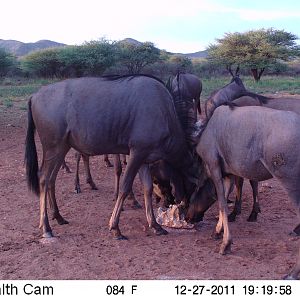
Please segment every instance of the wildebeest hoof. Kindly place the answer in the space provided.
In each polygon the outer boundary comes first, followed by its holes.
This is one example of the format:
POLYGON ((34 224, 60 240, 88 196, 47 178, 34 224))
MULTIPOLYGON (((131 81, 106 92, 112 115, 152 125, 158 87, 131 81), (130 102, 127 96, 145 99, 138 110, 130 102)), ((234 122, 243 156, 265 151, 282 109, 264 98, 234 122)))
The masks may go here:
POLYGON ((296 236, 300 236, 300 224, 298 225, 294 228, 292 233, 296 236))
POLYGON ((129 239, 125 236, 121 234, 117 236, 114 236, 114 239, 117 240, 127 240, 129 239))
POLYGON ((59 241, 57 237, 45 238, 44 237, 42 238, 38 241, 42 244, 47 245, 51 244, 56 243, 59 241))
POLYGON ((156 227, 158 228, 153 228, 154 233, 159 236, 160 235, 167 235, 168 233, 168 231, 167 231, 161 227, 156 227))
POLYGON ((294 230, 290 232, 289 235, 293 237, 296 237, 300 236, 300 234, 297 234, 294 230))
POLYGON ((228 215, 228 221, 231 222, 235 222, 236 218, 236 214, 230 213, 232 214, 228 215))
POLYGON ((91 186, 91 189, 94 190, 98 190, 97 186, 93 185, 95 186, 91 186))
POLYGON ((70 223, 61 216, 55 218, 57 221, 59 225, 63 225, 68 224, 70 223))
POLYGON ((223 234, 222 232, 218 233, 217 232, 213 232, 212 237, 214 240, 220 240, 222 238, 223 234))
POLYGON ((81 188, 79 187, 75 187, 75 190, 77 194, 81 193, 81 188))
POLYGON ((231 243, 227 244, 223 244, 222 242, 219 253, 222 255, 225 255, 231 253, 231 243))
POLYGON ((52 233, 52 231, 46 231, 48 232, 44 232, 42 236, 43 238, 48 239, 53 238, 54 237, 52 233))
POLYGON ((286 275, 281 279, 286 280, 296 280, 298 279, 289 274, 286 275))
POLYGON ((251 213, 247 220, 249 222, 256 222, 257 220, 257 213, 251 213))

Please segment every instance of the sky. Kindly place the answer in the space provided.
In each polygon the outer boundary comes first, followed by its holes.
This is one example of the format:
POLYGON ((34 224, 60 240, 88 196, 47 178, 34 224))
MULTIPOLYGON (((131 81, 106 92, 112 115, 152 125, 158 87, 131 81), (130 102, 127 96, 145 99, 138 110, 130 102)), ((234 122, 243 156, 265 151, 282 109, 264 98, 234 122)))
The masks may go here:
POLYGON ((211 44, 215 43, 217 38, 222 38, 225 33, 242 32, 263 28, 272 28, 288 31, 300 37, 300 0, 294 0, 189 0, 122 0, 1 0, 0 39, 11 40, 17 40, 23 42, 35 42, 39 40, 46 39, 71 45, 79 45, 87 41, 96 40, 103 38, 114 41, 121 40, 125 38, 132 38, 142 42, 150 41, 157 47, 171 52, 190 53, 204 50, 211 44))

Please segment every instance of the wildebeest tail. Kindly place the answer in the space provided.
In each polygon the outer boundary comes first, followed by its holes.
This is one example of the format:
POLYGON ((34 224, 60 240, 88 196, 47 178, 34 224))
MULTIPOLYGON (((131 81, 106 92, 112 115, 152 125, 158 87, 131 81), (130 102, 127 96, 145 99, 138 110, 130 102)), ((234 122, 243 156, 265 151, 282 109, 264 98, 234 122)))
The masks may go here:
POLYGON ((28 125, 25 146, 25 159, 26 173, 28 188, 36 194, 39 195, 40 193, 38 173, 38 160, 35 142, 34 136, 35 132, 35 126, 34 121, 32 116, 31 103, 31 97, 28 102, 28 125))

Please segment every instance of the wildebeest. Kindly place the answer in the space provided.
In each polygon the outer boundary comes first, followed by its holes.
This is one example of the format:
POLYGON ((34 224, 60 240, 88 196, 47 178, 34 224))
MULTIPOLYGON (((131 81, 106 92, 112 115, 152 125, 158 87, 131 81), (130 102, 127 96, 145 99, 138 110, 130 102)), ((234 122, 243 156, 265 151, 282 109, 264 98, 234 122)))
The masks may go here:
MULTIPOLYGON (((200 127, 204 127, 205 125, 211 117, 215 109, 220 106, 226 104, 230 105, 234 100, 243 96, 255 97, 259 103, 266 101, 264 96, 258 95, 247 90, 239 76, 233 76, 230 83, 218 90, 214 91, 205 103, 205 117, 203 121, 204 124, 200 127)), ((195 222, 202 220, 204 214, 207 209, 215 202, 216 198, 213 194, 213 192, 209 190, 212 185, 210 179, 205 179, 203 182, 204 188, 201 190, 202 198, 203 199, 201 203, 193 201, 190 204, 189 212, 187 217, 190 221, 195 222), (208 197, 204 197, 205 194, 208 197), (193 214, 190 213, 193 212, 193 214)), ((235 180, 232 176, 231 181, 235 180)), ((193 136, 191 139, 194 140, 193 136)))
POLYGON ((44 237, 52 237, 52 231, 49 223, 47 211, 47 202, 49 202, 54 217, 60 225, 68 222, 60 215, 55 196, 55 182, 57 174, 66 154, 71 147, 79 152, 90 156, 109 153, 116 154, 131 154, 124 175, 119 195, 109 222, 109 227, 115 237, 119 239, 124 238, 119 229, 119 219, 124 200, 132 188, 133 181, 138 171, 144 187, 146 214, 148 223, 157 235, 167 233, 156 221, 154 216, 151 197, 152 187, 151 177, 148 164, 161 159, 169 163, 182 175, 186 182, 194 180, 192 156, 188 149, 185 137, 177 116, 172 97, 162 82, 154 78, 145 76, 122 76, 124 77, 70 79, 43 87, 30 98, 28 105, 28 127, 27 131, 25 157, 27 180, 29 188, 40 196, 40 224, 44 237), (42 146, 43 154, 42 163, 38 177, 38 161, 34 137, 35 127, 39 135, 42 146))
POLYGON ((200 115, 201 113, 201 107, 200 98, 202 90, 202 83, 200 79, 196 75, 188 73, 178 72, 174 78, 170 77, 167 83, 167 86, 170 91, 175 99, 178 98, 184 100, 184 104, 189 105, 187 106, 191 109, 191 113, 194 113, 193 118, 197 121, 197 109, 200 115))
MULTIPOLYGON (((201 114, 200 101, 200 97, 202 89, 202 84, 198 77, 192 74, 178 72, 172 81, 170 76, 169 80, 166 85, 173 97, 175 108, 187 139, 190 142, 190 136, 194 129, 194 125, 197 119, 197 108, 201 114)), ((151 175, 155 185, 154 192, 164 199, 164 205, 168 207, 170 204, 174 204, 174 198, 172 194, 172 189, 170 180, 172 176, 169 165, 161 161, 151 166, 151 175)), ((114 166, 115 172, 115 195, 114 199, 117 199, 119 188, 120 177, 122 172, 120 158, 116 154, 114 166)), ((83 159, 87 178, 86 181, 90 184, 92 189, 95 189, 96 187, 91 176, 89 165, 89 157, 82 155, 83 159)), ((182 199, 182 188, 176 179, 173 178, 172 183, 175 193, 175 199, 182 199)), ((75 190, 80 193, 79 174, 79 164, 80 156, 77 154, 77 164, 75 180, 75 190)), ((139 207, 138 203, 135 199, 133 192, 131 191, 130 196, 133 200, 134 206, 139 207)), ((107 155, 104 155, 104 160, 107 166, 112 166, 107 155)), ((122 154, 123 164, 126 164, 126 156, 122 154)))
MULTIPOLYGON (((268 108, 255 106, 249 107, 240 107, 233 110, 226 106, 216 108, 211 118, 203 126, 198 134, 198 142, 196 150, 206 166, 210 177, 214 184, 216 191, 219 207, 219 219, 216 229, 216 236, 220 235, 223 227, 224 231, 220 253, 224 254, 230 251, 232 240, 229 229, 227 216, 228 210, 226 201, 230 185, 229 179, 231 175, 258 181, 262 181, 274 177, 282 184, 295 204, 299 212, 300 208, 300 158, 298 154, 300 147, 300 116, 293 112, 276 110, 268 108)), ((297 264, 287 277, 296 278, 300 271, 300 255, 297 264)), ((193 197, 193 201, 206 202, 200 196, 193 197)), ((193 217, 193 204, 187 214, 188 218, 193 217)), ((203 189, 200 187, 198 193, 203 189)))
MULTIPOLYGON (((260 101, 256 98, 247 96, 243 96, 233 101, 234 104, 240 107, 243 106, 262 106, 274 109, 286 111, 292 111, 300 115, 300 100, 295 99, 287 97, 273 98, 268 97, 264 97, 264 101, 260 101)), ((257 215, 260 210, 259 203, 257 199, 258 193, 258 181, 250 180, 253 192, 253 208, 250 215, 248 219, 250 221, 257 221, 257 215)), ((243 178, 236 178, 237 184, 236 183, 237 191, 237 196, 234 208, 232 212, 229 216, 230 221, 234 221, 237 214, 241 213, 241 195, 243 182, 243 178)), ((300 225, 298 225, 293 231, 295 234, 300 235, 300 225)))

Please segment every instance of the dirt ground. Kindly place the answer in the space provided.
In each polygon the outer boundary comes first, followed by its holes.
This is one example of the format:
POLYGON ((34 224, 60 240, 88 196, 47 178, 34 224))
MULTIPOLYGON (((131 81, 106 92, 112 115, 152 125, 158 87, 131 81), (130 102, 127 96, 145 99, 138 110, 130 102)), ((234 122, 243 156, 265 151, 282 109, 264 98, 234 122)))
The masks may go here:
MULTIPOLYGON (((85 182, 83 169, 81 173, 82 194, 76 194, 74 190, 74 174, 75 163, 73 150, 65 158, 73 171, 70 175, 63 170, 59 173, 56 187, 58 203, 61 213, 70 223, 61 227, 54 220, 50 222, 56 238, 52 243, 42 243, 38 226, 39 218, 39 199, 27 191, 23 162, 26 125, 26 112, 14 107, 0 109, 0 279, 281 279, 294 264, 299 246, 299 238, 290 236, 289 232, 298 224, 295 208, 284 191, 275 180, 268 181, 268 187, 260 187, 259 197, 262 212, 254 224, 246 221, 251 209, 252 197, 249 183, 245 183, 243 210, 236 222, 230 224, 233 240, 232 253, 226 256, 218 255, 220 242, 212 239, 211 235, 216 224, 217 209, 216 205, 209 210, 199 230, 175 229, 167 229, 170 233, 165 236, 155 236, 147 230, 145 213, 144 209, 132 210, 129 202, 125 202, 125 210, 121 213, 120 230, 130 239, 126 241, 114 241, 108 229, 108 223, 113 207, 113 169, 105 167, 101 157, 91 158, 92 173, 99 190, 93 192, 85 182)), ((139 201, 143 204, 142 189, 137 178, 133 188, 139 201)))

